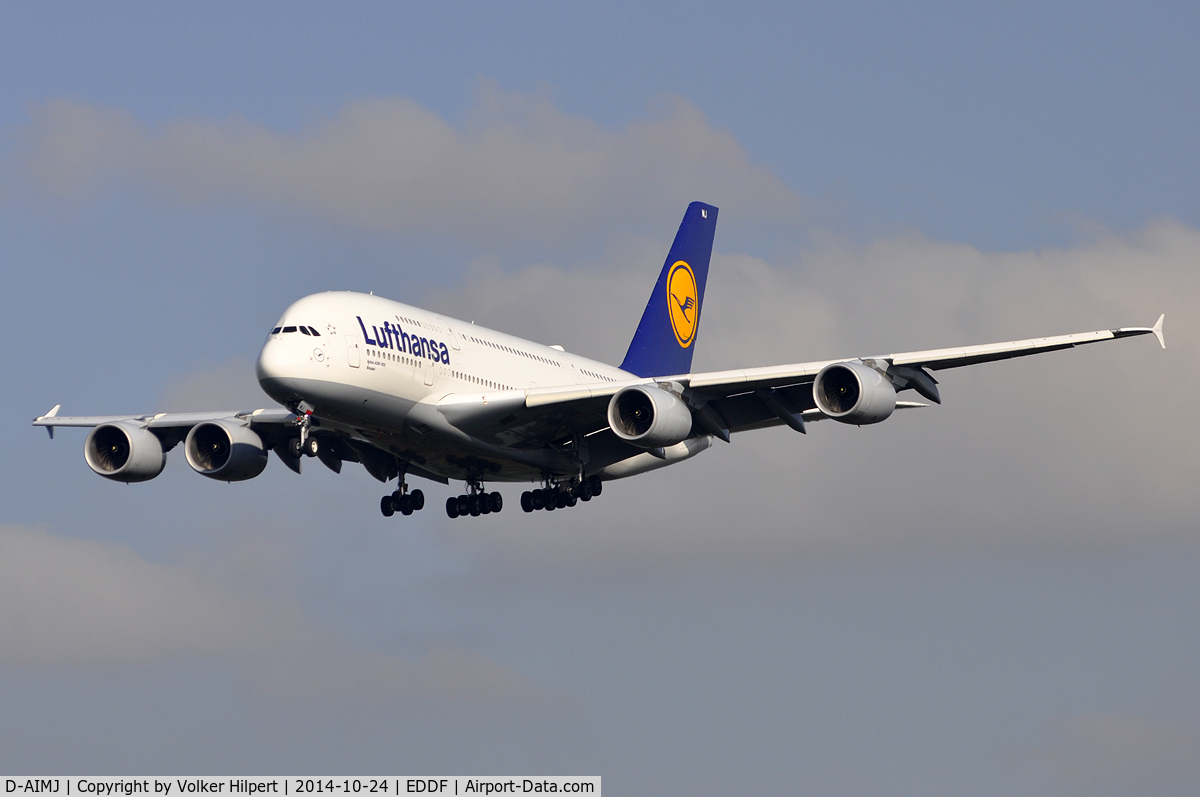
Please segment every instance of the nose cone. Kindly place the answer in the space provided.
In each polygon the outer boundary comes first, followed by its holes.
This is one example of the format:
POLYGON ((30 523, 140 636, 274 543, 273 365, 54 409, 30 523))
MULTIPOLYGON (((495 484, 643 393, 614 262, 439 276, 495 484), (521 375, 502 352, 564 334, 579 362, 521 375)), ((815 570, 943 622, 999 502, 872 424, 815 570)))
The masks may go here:
POLYGON ((280 403, 286 403, 299 399, 294 382, 295 365, 289 355, 289 346, 277 338, 271 338, 263 347, 256 362, 256 375, 261 387, 267 394, 280 403))

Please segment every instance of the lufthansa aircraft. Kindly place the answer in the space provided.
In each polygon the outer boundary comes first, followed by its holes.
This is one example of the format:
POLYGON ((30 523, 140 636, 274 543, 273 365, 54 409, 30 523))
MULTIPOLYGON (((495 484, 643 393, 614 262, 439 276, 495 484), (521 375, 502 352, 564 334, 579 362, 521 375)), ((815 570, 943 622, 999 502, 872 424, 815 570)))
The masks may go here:
POLYGON ((740 431, 782 425, 804 434, 808 422, 825 419, 856 425, 880 423, 897 409, 929 405, 897 399, 907 389, 940 404, 933 371, 1056 350, 1123 337, 1153 334, 1165 349, 1162 316, 1152 328, 1122 328, 1011 342, 705 373, 691 373, 718 210, 697 201, 688 208, 623 362, 617 367, 373 295, 328 292, 304 297, 287 308, 271 330, 255 364, 259 385, 283 407, 249 411, 65 417, 55 407, 33 425, 89 427, 84 452, 86 463, 98 475, 120 482, 146 481, 163 471, 167 452, 182 443, 187 464, 203 476, 229 482, 254 478, 265 469, 270 451, 297 474, 305 457, 314 457, 337 473, 345 461, 361 463, 379 482, 399 482, 379 503, 384 516, 421 510, 425 502, 421 489, 409 489, 407 477, 466 483, 466 493, 446 499, 450 518, 502 511, 502 495, 485 489, 487 482, 533 482, 541 486, 521 495, 522 510, 566 508, 599 495, 604 481, 635 475, 688 459, 740 431))

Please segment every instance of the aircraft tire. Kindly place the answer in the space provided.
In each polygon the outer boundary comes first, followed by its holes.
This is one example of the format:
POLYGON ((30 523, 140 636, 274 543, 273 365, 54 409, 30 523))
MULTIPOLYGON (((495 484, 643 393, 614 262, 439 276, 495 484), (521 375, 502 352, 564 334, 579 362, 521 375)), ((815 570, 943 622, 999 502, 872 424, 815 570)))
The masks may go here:
POLYGON ((503 496, 497 491, 487 496, 487 501, 490 511, 498 513, 503 509, 503 496))
POLYGON ((394 500, 393 504, 398 511, 404 516, 408 516, 412 514, 413 510, 412 499, 408 496, 403 496, 398 500, 394 500))
POLYGON ((305 442, 304 447, 304 454, 309 457, 316 457, 320 449, 320 445, 319 440, 315 437, 308 437, 305 442))
POLYGON ((393 505, 391 496, 385 496, 381 498, 380 504, 380 508, 384 517, 389 517, 393 516, 395 509, 393 505))
POLYGON ((588 480, 591 484, 593 496, 597 497, 601 495, 603 487, 603 483, 598 475, 594 475, 588 480))
POLYGON ((287 445, 287 449, 289 456, 293 459, 299 459, 303 454, 300 443, 299 438, 290 438, 287 445))
POLYGON ((568 507, 572 507, 576 506, 578 500, 576 496, 572 493, 568 493, 565 497, 565 505, 568 507))
POLYGON ((541 489, 537 490, 534 490, 529 493, 531 510, 542 510, 545 505, 541 489))
POLYGON ((425 500, 423 492, 419 489, 415 489, 409 494, 412 502, 413 511, 418 511, 422 510, 425 504, 425 500))
POLYGON ((478 517, 481 513, 480 503, 477 499, 477 496, 469 496, 469 514, 473 517, 478 517))
POLYGON ((456 502, 457 500, 458 514, 461 516, 470 514, 470 508, 471 504, 470 500, 470 496, 464 494, 457 497, 456 502))
POLYGON ((576 492, 580 500, 589 501, 593 495, 592 485, 590 480, 584 480, 576 487, 576 492))
POLYGON ((459 515, 458 498, 453 496, 446 499, 446 512, 449 518, 457 518, 459 515))
POLYGON ((547 488, 542 491, 544 507, 547 511, 552 511, 557 508, 557 502, 555 496, 555 491, 551 488, 547 488))
POLYGON ((562 490, 556 490, 554 493, 554 500, 557 508, 565 508, 567 505, 567 493, 562 490))
POLYGON ((528 491, 524 491, 521 496, 520 503, 523 512, 529 513, 534 510, 531 493, 528 491))

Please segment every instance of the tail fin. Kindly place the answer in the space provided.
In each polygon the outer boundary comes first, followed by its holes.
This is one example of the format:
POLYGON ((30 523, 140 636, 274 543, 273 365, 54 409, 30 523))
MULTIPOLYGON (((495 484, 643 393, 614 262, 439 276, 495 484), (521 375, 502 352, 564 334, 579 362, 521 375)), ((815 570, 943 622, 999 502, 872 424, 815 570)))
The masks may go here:
POLYGON ((689 373, 700 318, 718 211, 716 207, 698 202, 689 205, 621 367, 641 377, 662 376, 689 373))

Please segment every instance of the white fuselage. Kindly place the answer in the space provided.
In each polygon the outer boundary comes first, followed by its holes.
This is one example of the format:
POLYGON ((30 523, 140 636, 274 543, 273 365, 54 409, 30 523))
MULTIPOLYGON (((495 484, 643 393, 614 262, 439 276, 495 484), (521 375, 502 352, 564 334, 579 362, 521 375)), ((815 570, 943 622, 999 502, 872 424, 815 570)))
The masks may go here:
MULTIPOLYGON (((433 404, 450 394, 496 399, 525 393, 527 389, 637 379, 633 374, 600 362, 381 297, 350 292, 331 292, 306 296, 290 306, 274 326, 259 355, 255 371, 265 392, 287 406, 306 409, 343 427, 380 438, 393 450, 452 450, 466 456, 471 446, 458 441, 432 441, 408 420, 417 404, 433 404)), ((536 477, 539 467, 514 464, 493 478, 522 480, 536 477)), ((453 478, 459 474, 433 470, 453 478)))

